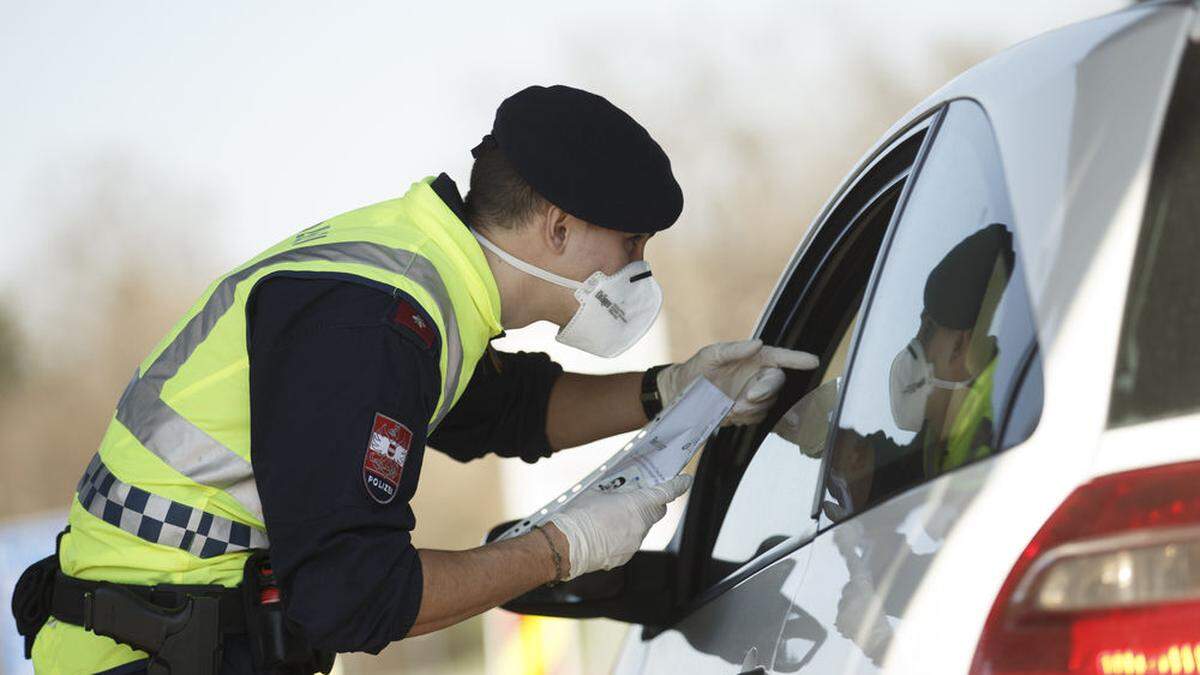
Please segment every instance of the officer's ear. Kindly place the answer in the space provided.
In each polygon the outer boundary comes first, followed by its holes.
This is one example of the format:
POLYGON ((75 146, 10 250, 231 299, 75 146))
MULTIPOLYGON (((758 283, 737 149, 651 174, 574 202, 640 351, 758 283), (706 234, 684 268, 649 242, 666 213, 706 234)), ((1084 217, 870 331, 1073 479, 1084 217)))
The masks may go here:
POLYGON ((543 214, 538 225, 546 245, 555 254, 560 255, 565 252, 573 229, 570 215, 556 206, 549 204, 543 214))

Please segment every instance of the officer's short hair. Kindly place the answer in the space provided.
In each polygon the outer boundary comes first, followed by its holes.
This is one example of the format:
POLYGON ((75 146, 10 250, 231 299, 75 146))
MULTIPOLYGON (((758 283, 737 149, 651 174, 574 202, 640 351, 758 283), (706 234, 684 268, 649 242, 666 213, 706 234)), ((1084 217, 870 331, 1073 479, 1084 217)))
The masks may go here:
POLYGON ((470 176, 469 191, 465 199, 465 208, 472 227, 491 227, 513 229, 520 227, 532 217, 548 208, 549 202, 539 194, 519 174, 498 148, 493 147, 480 152, 475 159, 470 176))

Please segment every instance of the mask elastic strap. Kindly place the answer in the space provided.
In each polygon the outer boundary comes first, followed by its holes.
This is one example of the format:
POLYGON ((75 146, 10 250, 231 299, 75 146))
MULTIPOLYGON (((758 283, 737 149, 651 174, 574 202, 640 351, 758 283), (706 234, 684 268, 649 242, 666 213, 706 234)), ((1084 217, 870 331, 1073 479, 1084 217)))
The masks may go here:
POLYGON ((971 380, 965 381, 951 381, 934 378, 930 378, 930 382, 934 386, 942 389, 955 390, 966 388, 971 384, 971 380))
MULTIPOLYGON (((930 375, 929 380, 932 385, 938 388, 950 390, 956 390, 965 388, 971 385, 971 380, 963 381, 952 381, 940 379, 930 375)), ((919 362, 927 364, 929 363, 924 352, 923 346, 918 338, 913 338, 906 347, 919 362)))
POLYGON ((512 266, 528 274, 563 287, 574 290, 582 288, 584 284, 558 275, 535 266, 516 257, 505 251, 473 229, 471 231, 481 245, 488 249, 512 266))

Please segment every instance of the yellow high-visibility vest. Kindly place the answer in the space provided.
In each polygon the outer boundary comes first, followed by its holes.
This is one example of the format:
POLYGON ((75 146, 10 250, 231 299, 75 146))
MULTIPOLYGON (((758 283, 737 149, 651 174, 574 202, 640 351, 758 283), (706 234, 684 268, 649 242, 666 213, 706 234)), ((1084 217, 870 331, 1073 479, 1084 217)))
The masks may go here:
POLYGON ((935 451, 940 447, 937 443, 930 440, 935 435, 929 434, 926 439, 924 457, 927 478, 931 478, 973 461, 990 456, 993 452, 990 436, 992 432, 992 391, 995 371, 998 359, 994 358, 971 384, 954 418, 949 424, 944 446, 940 446, 943 451, 940 455, 935 451), (984 428, 988 440, 982 440, 979 435, 985 420, 988 426, 984 428))
MULTIPOLYGON (((190 310, 143 361, 121 397, 101 444, 80 482, 69 512, 70 531, 61 539, 60 562, 64 573, 77 578, 136 584, 239 584, 249 550, 270 547, 251 463, 246 304, 258 282, 271 275, 327 273, 408 293, 433 318, 440 338, 440 395, 428 426, 432 432, 462 394, 489 340, 501 332, 499 291, 475 237, 432 189, 430 177, 413 185, 403 197, 355 210, 300 231, 213 282, 190 310)), ((38 635, 32 653, 38 673, 93 673, 146 657, 144 653, 51 617, 38 635)))

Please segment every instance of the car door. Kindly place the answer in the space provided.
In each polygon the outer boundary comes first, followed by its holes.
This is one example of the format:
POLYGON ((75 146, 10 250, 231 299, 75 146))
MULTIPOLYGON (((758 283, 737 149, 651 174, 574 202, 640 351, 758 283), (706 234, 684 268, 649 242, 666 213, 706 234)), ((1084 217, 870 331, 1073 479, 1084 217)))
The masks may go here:
MULTIPOLYGON (((806 673, 878 672, 884 668, 888 650, 914 595, 945 540, 983 485, 998 453, 1028 438, 1041 415, 1041 378, 1038 346, 998 148, 984 110, 975 101, 958 100, 945 107, 934 122, 929 142, 905 191, 867 296, 827 454, 817 536, 812 543, 808 570, 791 604, 819 625, 826 639, 807 653, 806 673)), ((805 650, 807 643, 783 634, 777 650, 784 655, 805 650)), ((953 611, 953 598, 944 598, 945 611, 953 611)))
MULTIPOLYGON (((818 528, 811 510, 821 481, 821 447, 826 438, 855 321, 887 227, 925 135, 926 124, 917 124, 875 157, 839 195, 824 220, 802 248, 777 289, 757 332, 767 343, 815 352, 823 365, 813 372, 790 372, 776 406, 761 425, 726 430, 710 441, 702 456, 686 512, 672 545, 678 552, 674 596, 682 601, 669 627, 635 627, 628 636, 616 671, 654 673, 683 668, 698 673, 754 672, 773 663, 780 632, 805 636, 814 645, 825 639, 816 620, 795 611, 791 603, 806 570, 810 542, 818 528)), ((803 656, 787 667, 799 669, 803 656)))

